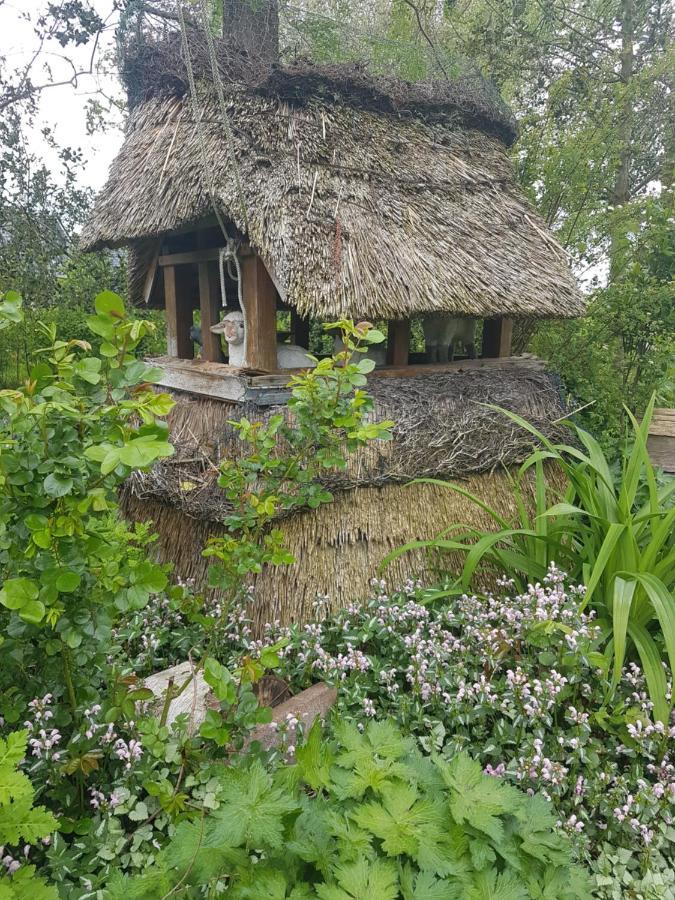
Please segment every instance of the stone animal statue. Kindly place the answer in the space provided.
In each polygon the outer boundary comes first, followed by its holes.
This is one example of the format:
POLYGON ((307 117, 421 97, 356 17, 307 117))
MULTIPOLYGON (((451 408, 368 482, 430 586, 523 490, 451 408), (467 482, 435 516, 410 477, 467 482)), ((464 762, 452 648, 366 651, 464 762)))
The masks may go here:
POLYGON ((440 363, 453 361, 455 348, 458 343, 463 344, 470 359, 475 357, 475 333, 476 319, 468 317, 453 317, 440 313, 434 313, 423 316, 423 328, 429 363, 440 363))
MULTIPOLYGON (((351 361, 357 363, 363 359, 370 359, 375 362, 376 367, 380 367, 386 365, 386 349, 380 346, 371 346, 364 352, 355 352, 351 361)), ((334 336, 334 353, 342 352, 345 348, 341 335, 334 336)))
MULTIPOLYGON (((243 368, 245 351, 245 339, 244 316, 241 311, 233 311, 226 314, 221 322, 211 327, 211 331, 216 334, 223 334, 228 345, 229 353, 229 365, 243 368)), ((313 368, 316 364, 310 357, 307 350, 297 345, 282 344, 277 343, 277 368, 281 369, 308 368, 313 368)))

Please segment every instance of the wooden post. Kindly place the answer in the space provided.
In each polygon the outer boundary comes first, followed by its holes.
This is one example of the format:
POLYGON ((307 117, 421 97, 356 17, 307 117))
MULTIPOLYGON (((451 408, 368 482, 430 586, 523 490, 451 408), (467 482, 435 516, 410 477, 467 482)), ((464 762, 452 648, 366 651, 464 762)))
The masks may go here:
POLYGON ((511 318, 485 319, 483 329, 482 358, 502 358, 511 356, 511 349, 513 322, 511 318))
POLYGON ((224 355, 221 347, 220 336, 211 332, 210 327, 220 322, 221 304, 221 299, 218 264, 214 262, 199 262, 198 267, 199 291, 202 344, 202 355, 204 359, 213 362, 224 362, 224 355))
POLYGON ((310 327, 309 319, 299 316, 295 309, 291 309, 291 342, 304 348, 309 349, 310 327))
POLYGON ((261 259, 256 254, 241 259, 242 279, 242 291, 246 317, 247 331, 245 360, 248 367, 265 371, 277 371, 276 307, 277 291, 261 259))
POLYGON ((396 366, 404 366, 408 365, 410 333, 410 320, 391 320, 388 324, 387 357, 387 365, 396 366))
POLYGON ((185 359, 193 359, 194 352, 193 343, 190 337, 190 329, 193 323, 192 316, 192 303, 189 293, 189 284, 184 273, 172 266, 166 266, 164 270, 164 285, 167 331, 167 351, 169 356, 185 359))

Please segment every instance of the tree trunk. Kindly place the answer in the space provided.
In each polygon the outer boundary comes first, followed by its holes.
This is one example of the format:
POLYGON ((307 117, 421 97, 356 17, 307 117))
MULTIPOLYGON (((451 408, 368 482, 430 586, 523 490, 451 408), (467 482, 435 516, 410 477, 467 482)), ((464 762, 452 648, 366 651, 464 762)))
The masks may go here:
POLYGON ((614 281, 620 271, 622 254, 626 244, 626 217, 622 209, 631 198, 630 173, 631 175, 633 122, 634 112, 631 92, 634 69, 634 49, 635 13, 634 0, 622 0, 621 9, 621 51, 619 116, 616 131, 618 142, 618 162, 612 194, 612 202, 614 209, 610 237, 610 281, 614 281))
POLYGON ((279 23, 278 0, 223 0, 223 36, 230 41, 233 47, 247 55, 252 61, 267 64, 278 61, 279 55, 279 23))

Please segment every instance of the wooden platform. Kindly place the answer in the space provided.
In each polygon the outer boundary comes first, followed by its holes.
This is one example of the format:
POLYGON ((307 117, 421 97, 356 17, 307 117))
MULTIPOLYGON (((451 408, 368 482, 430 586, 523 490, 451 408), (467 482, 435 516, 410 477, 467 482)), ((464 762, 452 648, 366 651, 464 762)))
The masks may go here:
MULTIPOLYGON (((303 370, 288 370, 272 373, 263 373, 199 359, 193 360, 165 356, 149 360, 152 364, 162 368, 164 373, 157 385, 165 388, 227 401, 250 402, 263 406, 285 403, 290 397, 288 383, 291 375, 303 370)), ((457 361, 452 363, 382 367, 372 372, 368 379, 389 378, 404 378, 445 373, 462 373, 473 370, 522 368, 538 370, 546 367, 543 361, 533 357, 506 357, 457 361)))

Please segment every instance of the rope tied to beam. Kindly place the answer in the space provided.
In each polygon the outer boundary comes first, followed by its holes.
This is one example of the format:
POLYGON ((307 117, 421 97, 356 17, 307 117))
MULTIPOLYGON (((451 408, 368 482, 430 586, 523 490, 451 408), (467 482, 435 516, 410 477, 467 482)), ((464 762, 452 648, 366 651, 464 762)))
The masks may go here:
MULTIPOLYGON (((219 269, 221 300, 221 306, 226 307, 225 267, 230 278, 237 282, 238 301, 244 320, 244 346, 247 347, 247 318, 243 298, 241 265, 238 257, 236 240, 230 236, 218 205, 211 167, 209 163, 202 121, 203 111, 198 103, 196 85, 189 45, 183 2, 177 3, 181 35, 181 43, 187 71, 192 110, 195 122, 203 170, 210 202, 225 240, 225 247, 219 251, 219 269)), ((210 32, 205 2, 201 0, 202 24, 206 34, 214 80, 221 110, 226 127, 228 149, 230 153, 245 225, 247 225, 246 211, 236 157, 233 148, 233 136, 225 105, 224 95, 215 53, 213 38, 210 32)))

